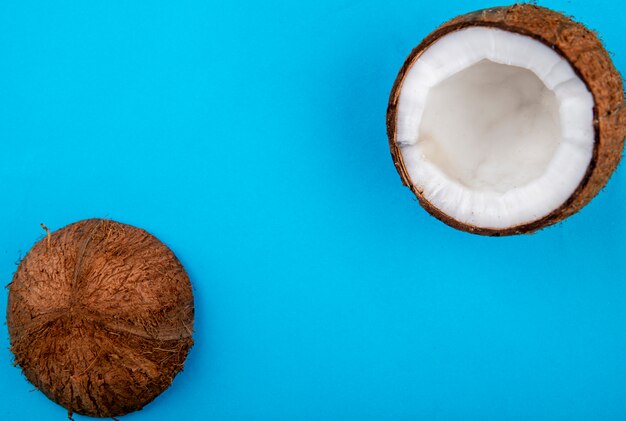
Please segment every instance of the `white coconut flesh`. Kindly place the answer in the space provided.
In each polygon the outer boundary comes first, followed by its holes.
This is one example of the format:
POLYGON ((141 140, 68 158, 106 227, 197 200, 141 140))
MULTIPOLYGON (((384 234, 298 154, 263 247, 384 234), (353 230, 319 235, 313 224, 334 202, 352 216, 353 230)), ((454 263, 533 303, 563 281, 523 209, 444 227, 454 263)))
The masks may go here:
POLYGON ((475 27, 452 32, 440 38, 422 53, 407 72, 399 95, 396 126, 396 137, 406 169, 413 184, 431 204, 447 215, 465 224, 483 228, 500 229, 523 225, 540 219, 561 206, 574 192, 585 175, 593 154, 595 134, 593 123, 594 98, 566 59, 544 44, 528 36, 493 28, 475 27))

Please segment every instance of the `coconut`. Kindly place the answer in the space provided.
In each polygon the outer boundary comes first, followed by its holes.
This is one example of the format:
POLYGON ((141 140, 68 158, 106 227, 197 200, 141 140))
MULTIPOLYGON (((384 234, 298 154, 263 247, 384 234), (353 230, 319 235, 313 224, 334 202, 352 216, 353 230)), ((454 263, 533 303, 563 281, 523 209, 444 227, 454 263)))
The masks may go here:
POLYGON ((186 272, 171 250, 149 233, 141 229, 109 220, 89 219, 69 225, 47 236, 35 244, 20 264, 9 287, 7 318, 12 353, 27 379, 52 400, 65 407, 69 412, 98 417, 114 417, 140 409, 169 387, 174 377, 182 368, 192 342, 194 307, 191 285, 186 272))
POLYGON ((387 114, 387 128, 392 158, 404 184, 412 190, 423 207, 432 215, 455 228, 477 234, 497 236, 529 233, 558 222, 580 210, 604 187, 620 160, 626 134, 626 112, 622 80, 597 35, 563 14, 530 4, 481 10, 458 17, 444 24, 429 35, 411 52, 400 71, 391 92, 387 114))

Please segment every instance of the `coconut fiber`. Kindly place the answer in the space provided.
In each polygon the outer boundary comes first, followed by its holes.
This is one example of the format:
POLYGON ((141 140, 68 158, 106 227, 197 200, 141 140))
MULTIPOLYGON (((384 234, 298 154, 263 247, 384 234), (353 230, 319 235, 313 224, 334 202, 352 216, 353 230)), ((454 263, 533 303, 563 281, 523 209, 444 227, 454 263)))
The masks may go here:
POLYGON ((188 352, 193 343, 192 336, 194 308, 192 290, 187 274, 173 253, 155 237, 141 229, 109 220, 89 219, 72 224, 51 234, 36 243, 20 264, 9 287, 7 317, 12 353, 27 379, 52 400, 68 409, 70 415, 76 413, 97 417, 114 417, 140 409, 169 387, 174 377, 182 368, 188 352))

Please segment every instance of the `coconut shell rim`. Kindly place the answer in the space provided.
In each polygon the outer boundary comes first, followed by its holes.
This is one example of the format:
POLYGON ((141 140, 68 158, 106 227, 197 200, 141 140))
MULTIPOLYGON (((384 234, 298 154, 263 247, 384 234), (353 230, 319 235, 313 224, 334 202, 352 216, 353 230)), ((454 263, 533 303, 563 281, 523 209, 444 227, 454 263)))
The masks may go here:
MULTIPOLYGON (((571 212, 571 206, 588 186, 598 165, 600 141, 601 135, 599 122, 598 101, 597 96, 580 70, 567 56, 561 48, 538 34, 522 26, 509 25, 504 22, 496 22, 477 19, 473 20, 463 20, 484 12, 491 12, 499 10, 508 10, 521 5, 513 5, 483 9, 465 14, 445 23, 427 35, 408 55, 395 80, 390 94, 386 117, 387 136, 394 165, 401 178, 403 185, 408 186, 418 200, 420 204, 429 214, 453 228, 474 234, 486 236, 507 236, 532 233, 551 225, 557 224, 582 208, 586 203, 571 212), (584 84, 592 95, 594 100, 593 115, 594 142, 591 160, 583 177, 574 191, 563 203, 548 214, 536 220, 505 228, 493 228, 477 226, 459 221, 442 211, 431 203, 413 183, 404 164, 402 153, 396 141, 397 109, 398 100, 407 72, 430 46, 438 40, 449 34, 470 27, 487 27, 499 29, 533 38, 552 49, 568 62, 575 73, 584 84), (458 18, 462 21, 454 23, 458 18)), ((540 13, 558 13, 550 9, 533 5, 522 5, 538 9, 540 13)), ((597 38, 594 34, 583 25, 574 21, 565 15, 560 13, 558 14, 567 19, 574 25, 578 25, 597 38)), ((606 185, 607 179, 598 190, 606 185)))

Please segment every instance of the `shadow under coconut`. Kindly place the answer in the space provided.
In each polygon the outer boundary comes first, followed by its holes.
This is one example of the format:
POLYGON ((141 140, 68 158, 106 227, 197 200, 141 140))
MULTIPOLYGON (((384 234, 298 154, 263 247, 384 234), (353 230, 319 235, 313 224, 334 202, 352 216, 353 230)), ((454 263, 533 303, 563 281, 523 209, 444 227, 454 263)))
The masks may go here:
MULTIPOLYGON (((388 40, 380 36, 356 44, 342 56, 343 61, 328 69, 332 74, 334 85, 328 93, 328 103, 334 105, 325 109, 332 111, 328 116, 329 126, 338 131, 339 143, 333 142, 331 146, 337 171, 342 171, 350 191, 366 191, 371 194, 373 189, 381 189, 375 193, 385 193, 386 182, 390 179, 398 181, 389 153, 385 128, 385 118, 388 95, 393 79, 389 70, 384 47, 388 40)), ((390 66, 397 67, 397 62, 390 66)))
POLYGON ((411 48, 398 47, 400 36, 381 27, 381 30, 354 32, 354 38, 343 41, 346 45, 335 47, 339 53, 336 61, 327 61, 333 65, 322 69, 328 82, 323 97, 325 113, 317 114, 327 119, 323 122, 334 132, 322 137, 328 140, 328 144, 324 145, 336 179, 341 181, 332 188, 341 190, 335 193, 364 219, 369 231, 375 230, 388 241, 398 242, 398 238, 389 239, 389 235, 413 235, 417 229, 420 235, 446 235, 451 230, 442 223, 431 217, 421 208, 412 192, 403 185, 392 161, 386 130, 386 114, 390 91, 400 67, 411 48))

